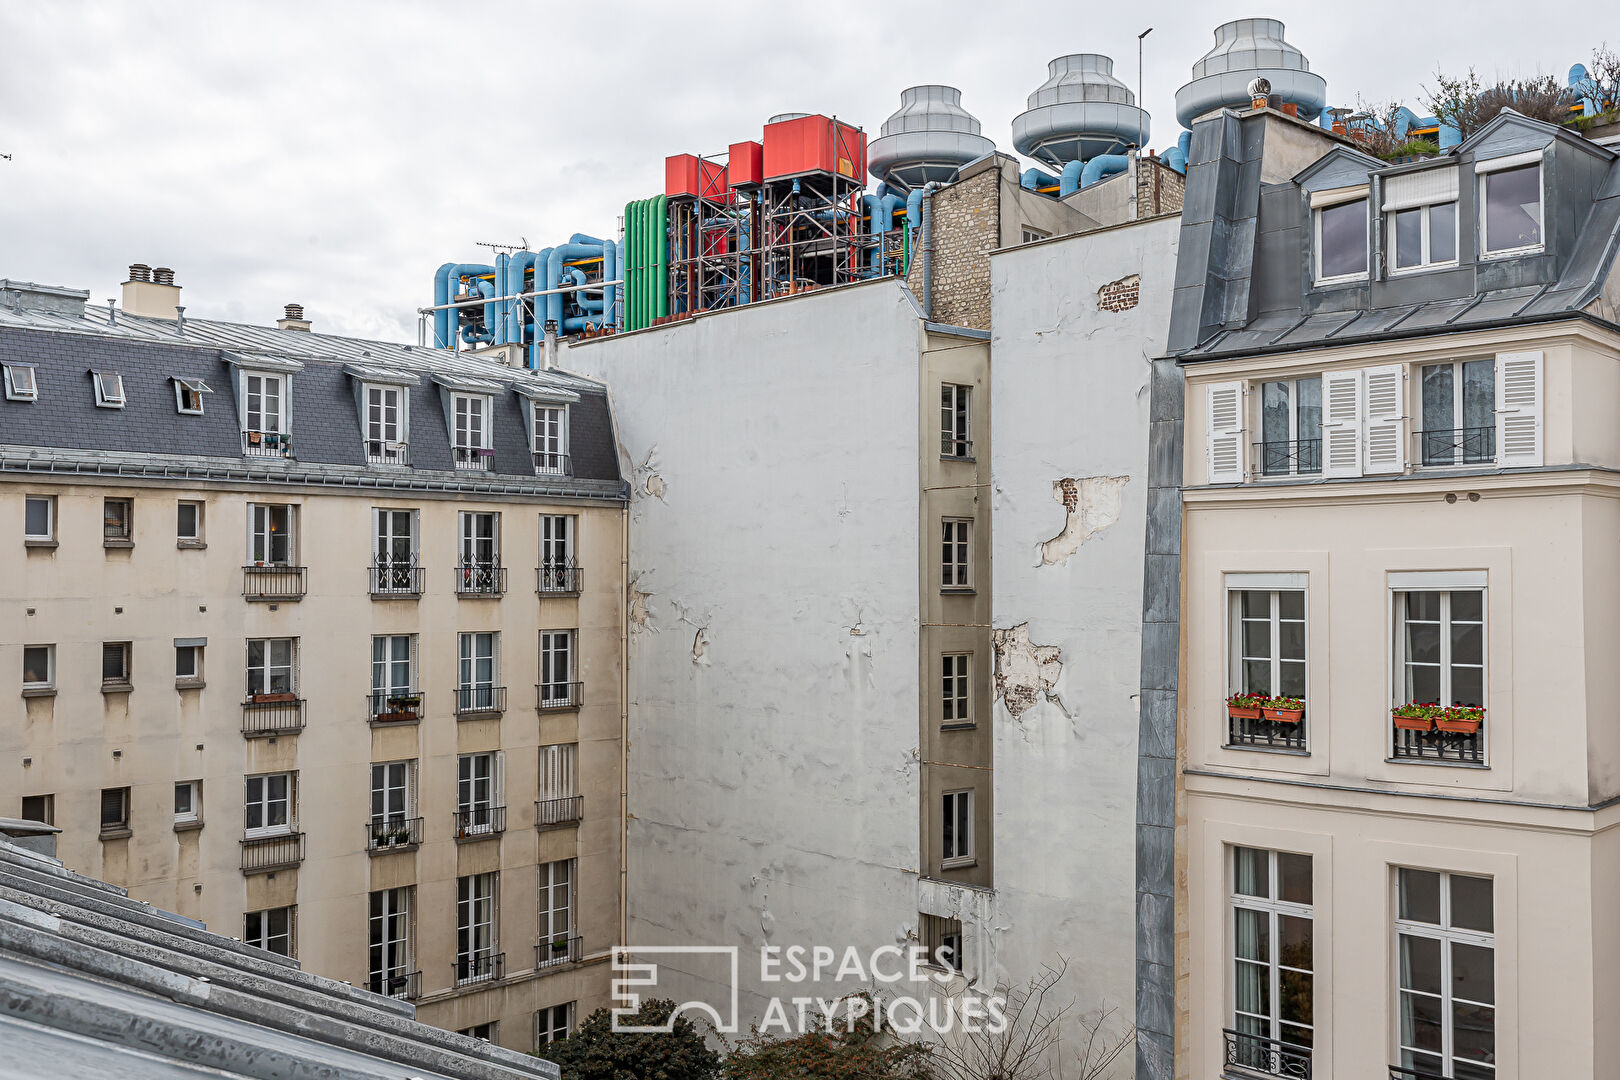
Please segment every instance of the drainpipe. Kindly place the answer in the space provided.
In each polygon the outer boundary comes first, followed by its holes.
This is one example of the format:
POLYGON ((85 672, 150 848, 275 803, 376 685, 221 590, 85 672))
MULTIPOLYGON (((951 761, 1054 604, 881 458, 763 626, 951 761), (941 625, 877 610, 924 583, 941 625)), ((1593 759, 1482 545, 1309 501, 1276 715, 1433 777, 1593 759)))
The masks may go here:
POLYGON ((923 309, 925 321, 931 321, 933 316, 932 305, 933 285, 932 281, 933 257, 932 234, 932 195, 942 185, 935 181, 930 181, 918 192, 913 191, 913 195, 917 195, 921 204, 921 242, 923 262, 922 272, 923 280, 923 309))
MULTIPOLYGON (((1098 155, 1086 162, 1080 178, 1080 188, 1087 187, 1106 176, 1117 174, 1129 168, 1130 160, 1126 155, 1098 155)), ((1064 173, 1068 172, 1067 165, 1064 173)))
POLYGON ((1082 175, 1087 166, 1084 162, 1076 160, 1066 163, 1060 174, 1059 181, 1060 186, 1059 197, 1064 198, 1075 193, 1083 186, 1082 175))
MULTIPOLYGON (((524 273, 535 267, 537 256, 534 252, 523 250, 513 254, 508 262, 504 296, 515 297, 526 291, 524 287, 524 273)), ((513 299, 507 302, 509 307, 506 343, 521 344, 526 340, 526 322, 524 318, 524 308, 522 299, 513 299)))
POLYGON ((620 945, 628 945, 627 881, 628 875, 628 712, 630 655, 628 550, 630 533, 628 499, 621 509, 622 534, 621 547, 621 671, 620 704, 621 708, 619 740, 620 762, 620 788, 619 799, 620 821, 619 883, 620 889, 620 945))

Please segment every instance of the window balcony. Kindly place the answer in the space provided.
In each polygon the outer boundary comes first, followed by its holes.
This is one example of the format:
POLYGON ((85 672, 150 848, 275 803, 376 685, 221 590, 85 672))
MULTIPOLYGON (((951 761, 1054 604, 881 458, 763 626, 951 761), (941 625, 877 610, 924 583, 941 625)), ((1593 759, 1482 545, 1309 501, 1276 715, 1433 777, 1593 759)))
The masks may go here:
POLYGON ((408 465, 408 444, 401 442, 393 442, 374 440, 367 440, 365 444, 367 464, 408 465))
POLYGON ((489 471, 492 467, 495 451, 491 448, 453 447, 454 468, 458 470, 477 471, 489 471))
POLYGON ((384 563, 373 563, 369 570, 369 590, 373 599, 418 599, 423 591, 425 569, 412 563, 384 563))
POLYGON ((1312 1049, 1256 1035, 1243 1033, 1230 1029, 1223 1029, 1225 1047, 1224 1060, 1226 1074, 1244 1077, 1278 1077, 1290 1080, 1310 1080, 1312 1049))
POLYGON ((248 601, 262 602, 299 601, 307 594, 307 568, 302 566, 260 564, 243 567, 244 575, 243 595, 248 601))
POLYGON ((242 454, 248 457, 283 458, 292 457, 292 447, 290 435, 282 433, 257 431, 249 429, 242 431, 242 454))
POLYGON ((568 454, 544 451, 533 451, 532 458, 535 475, 548 475, 571 476, 571 458, 568 454))
POLYGON ((305 729, 305 701, 290 693, 274 693, 270 694, 255 694, 242 704, 242 732, 245 738, 259 738, 295 734, 305 729))
POLYGON ((454 837, 458 843, 471 842, 498 836, 506 830, 506 806, 477 806, 456 811, 453 815, 454 821, 454 837))
POLYGON ((1322 441, 1318 439, 1258 442, 1254 444, 1256 468, 1260 477, 1268 478, 1298 475, 1317 476, 1322 474, 1322 441))
POLYGON ((481 951, 475 953, 459 955, 453 963, 453 969, 455 985, 460 986, 480 982, 498 980, 504 976, 504 953, 481 951))
POLYGON ((554 682, 537 684, 537 711, 548 711, 575 709, 580 706, 582 697, 582 682, 554 682))
POLYGON ((1494 426, 1420 431, 1413 433, 1417 449, 1416 460, 1426 467, 1439 467, 1473 465, 1494 467, 1496 463, 1496 430, 1494 426))
POLYGON ((383 818, 373 818, 367 822, 367 849, 372 855, 414 850, 422 843, 423 821, 422 817, 408 818, 401 816, 390 816, 383 818))
POLYGON ((414 1000, 421 995, 421 971, 407 972, 373 973, 369 976, 367 987, 372 993, 404 1000, 414 1000))
POLYGON ((535 969, 541 969, 580 962, 583 954, 583 936, 558 935, 549 939, 537 942, 535 946, 535 969))
POLYGON ((1289 722, 1260 718, 1235 717, 1229 716, 1227 746, 1234 748, 1252 748, 1306 752, 1308 747, 1306 721, 1289 722))
POLYGON ((1482 725, 1479 730, 1469 733, 1433 730, 1417 731, 1397 727, 1393 729, 1392 758, 1403 761, 1424 761, 1481 765, 1485 763, 1485 731, 1482 725))
POLYGON ((502 686, 473 686, 459 688, 455 691, 456 697, 455 711, 458 719, 476 719, 488 717, 497 717, 504 713, 506 706, 506 688, 502 686))
POLYGON ((583 795, 573 795, 535 801, 536 829, 542 831, 576 825, 582 820, 583 795))
POLYGON ((304 834, 296 832, 272 836, 245 838, 241 841, 241 868, 244 874, 264 873, 298 866, 304 859, 305 853, 304 834))
POLYGON ((396 693, 375 691, 366 697, 369 720, 373 727, 416 724, 420 722, 422 715, 422 697, 418 692, 396 693))
POLYGON ((456 593, 462 597, 501 597, 507 590, 507 569, 497 563, 460 563, 456 569, 456 593))
POLYGON ((559 563, 546 563, 537 568, 537 594, 541 596, 577 595, 581 592, 582 572, 571 560, 559 563))

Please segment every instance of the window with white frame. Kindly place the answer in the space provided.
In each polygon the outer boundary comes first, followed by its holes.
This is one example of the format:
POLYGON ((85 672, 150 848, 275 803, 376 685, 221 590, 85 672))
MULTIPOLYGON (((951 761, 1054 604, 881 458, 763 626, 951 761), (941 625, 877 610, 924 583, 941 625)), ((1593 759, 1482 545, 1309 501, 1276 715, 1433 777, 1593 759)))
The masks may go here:
POLYGON ((469 593, 500 593, 499 524, 499 513, 462 511, 459 515, 460 535, 460 558, 458 590, 469 593))
POLYGON ((539 700, 541 708, 569 706, 577 703, 575 696, 575 630, 548 630, 540 632, 540 681, 539 700))
POLYGON ((172 382, 175 390, 177 411, 182 414, 199 415, 204 414, 204 404, 203 395, 213 392, 201 378, 172 377, 172 382))
POLYGON ((491 399, 485 395, 460 393, 452 393, 452 447, 455 467, 466 469, 487 469, 493 456, 489 419, 491 399))
POLYGON ((965 969, 962 948, 963 936, 961 919, 925 914, 920 914, 919 919, 919 936, 925 951, 925 963, 943 970, 961 972, 965 969))
POLYGON ((176 825, 184 825, 201 824, 201 780, 176 782, 174 789, 175 798, 174 805, 174 821, 176 825))
POLYGON ((946 383, 941 386, 941 458, 968 459, 973 456, 971 433, 971 386, 946 383))
POLYGON ((541 1008, 536 1013, 536 1051, 543 1050, 545 1046, 567 1039, 572 1029, 575 1001, 541 1008))
POLYGON ((0 366, 3 370, 5 395, 7 400, 32 402, 38 399, 38 386, 35 368, 32 364, 7 363, 0 366))
POLYGON ((241 377, 242 399, 240 408, 244 453, 249 456, 285 457, 290 451, 289 439, 288 379, 281 375, 259 372, 242 372, 241 377))
POLYGON ((95 400, 97 407, 121 409, 126 404, 125 390, 121 374, 112 372, 91 371, 95 389, 95 400))
POLYGON ((542 514, 539 519, 540 535, 539 590, 543 592, 572 592, 578 590, 575 553, 575 535, 577 520, 574 515, 542 514))
POLYGON ((1420 376, 1421 416, 1422 428, 1419 437, 1422 464, 1426 466, 1496 463, 1496 362, 1491 359, 1469 361, 1455 361, 1421 366, 1420 376))
POLYGON ((364 383, 366 455, 369 463, 404 464, 407 460, 407 416, 408 392, 404 387, 364 383))
POLYGON ((416 572, 419 560, 418 541, 418 516, 415 510, 376 507, 372 511, 372 552, 375 571, 374 590, 378 592, 416 593, 420 591, 420 583, 416 572))
POLYGON ((55 543, 56 513, 56 501, 54 496, 28 495, 25 499, 25 541, 35 543, 55 543))
POLYGON ((942 845, 941 850, 942 866, 946 868, 970 864, 974 861, 973 790, 945 792, 942 797, 942 845))
POLYGON ((102 648, 102 690, 128 690, 131 684, 132 642, 104 642, 102 648))
POLYGON ((568 429, 568 409, 564 406, 533 403, 533 462, 536 473, 565 475, 570 472, 568 429))
POLYGON ((461 711, 486 711, 496 708, 496 686, 498 678, 498 632, 464 632, 459 635, 459 658, 458 705, 461 711))
POLYGON ((416 803, 414 778, 416 763, 412 761, 395 761, 371 764, 371 811, 370 818, 374 831, 378 829, 388 830, 402 827, 413 817, 416 803))
POLYGON ((457 795, 458 835, 473 835, 499 831, 496 812, 500 803, 499 751, 459 755, 457 765, 458 770, 457 795))
POLYGON ((1458 258, 1458 170, 1453 166, 1402 173, 1385 178, 1382 185, 1387 271, 1391 274, 1455 265, 1458 258))
POLYGON ((104 543, 125 544, 133 540, 133 500, 126 498, 104 498, 103 535, 104 543))
POLYGON ((944 518, 941 523, 941 588, 946 589, 967 589, 971 587, 970 567, 972 519, 944 518))
POLYGON ((545 745, 539 748, 539 796, 542 801, 548 800, 570 798, 577 794, 576 777, 577 743, 545 745))
MULTIPOLYGON (((1299 701, 1307 699, 1306 597, 1305 574, 1230 574, 1226 577, 1229 611, 1229 657, 1228 686, 1230 695, 1299 701)), ((1279 720, 1264 712, 1258 717, 1249 714, 1255 709, 1240 707, 1227 713, 1227 745, 1303 751, 1307 747, 1305 719, 1284 708, 1285 717, 1279 720)))
POLYGON ((495 978, 495 958, 497 936, 497 874, 485 873, 457 878, 457 939, 456 980, 459 984, 495 978))
POLYGON ((1365 187, 1346 194, 1318 193, 1312 197, 1316 286, 1366 279, 1368 267, 1369 232, 1368 227, 1368 200, 1365 187))
POLYGON ((295 907, 288 906, 244 913, 244 943, 289 958, 295 957, 295 907))
POLYGON ((297 638, 276 638, 272 639, 250 639, 247 643, 247 689, 250 696, 294 694, 297 690, 297 638))
POLYGON ((1048 231, 1040 230, 1026 224, 1021 226, 1021 243, 1026 244, 1036 242, 1050 238, 1052 234, 1048 231))
POLYGON ((1395 602, 1397 671, 1396 704, 1415 703, 1484 707, 1485 703, 1485 588, 1423 588, 1417 579, 1395 590, 1395 602))
POLYGON ((193 547, 201 546, 204 542, 205 503, 198 501, 181 501, 177 502, 176 535, 178 546, 193 547))
POLYGON ((408 703, 399 699, 416 699, 416 636, 408 634, 373 636, 372 663, 372 716, 402 708, 408 703))
POLYGON ((1540 150, 1531 154, 1477 163, 1481 255, 1487 258, 1536 252, 1544 247, 1544 192, 1540 150))
POLYGON ((457 1034, 487 1042, 496 1042, 498 1037, 499 1021, 490 1021, 474 1025, 458 1030, 457 1034))
POLYGON ((948 725, 971 725, 973 721, 971 702, 971 653, 946 653, 941 658, 942 686, 942 703, 941 722, 948 725))
POLYGON ((1233 846, 1231 865, 1231 964, 1233 993, 1232 1042, 1228 1052, 1239 1065, 1271 1075, 1308 1076, 1314 1036, 1313 861, 1310 855, 1233 846))
POLYGON ((200 639, 182 639, 175 642, 175 674, 177 686, 184 687, 194 687, 202 685, 204 678, 204 645, 199 643, 200 639))
POLYGON ((569 859, 544 863, 539 866, 539 891, 537 961, 541 965, 566 962, 572 958, 572 944, 570 940, 574 935, 574 896, 575 860, 569 859))
POLYGON ((1493 882, 1490 878, 1400 867, 1396 873, 1397 1035, 1401 1067, 1424 1075, 1454 1077, 1458 1080, 1493 1080, 1497 1073, 1493 882))
POLYGON ((255 566, 287 566, 293 564, 296 558, 295 507, 284 504, 255 504, 248 504, 248 561, 255 566))
POLYGON ((55 690, 55 644, 24 645, 23 652, 23 663, 22 688, 24 692, 41 692, 55 690))
POLYGON ((371 992, 394 997, 406 996, 412 992, 410 977, 413 973, 411 931, 412 887, 406 886, 371 892, 369 898, 369 961, 368 988, 371 992))
POLYGON ((286 772, 245 777, 244 786, 244 819, 245 835, 250 838, 289 834, 292 830, 294 775, 286 772))
POLYGON ((1258 447, 1259 469, 1262 476, 1315 475, 1322 472, 1322 379, 1318 375, 1295 379, 1266 381, 1260 385, 1260 425, 1261 439, 1258 447))

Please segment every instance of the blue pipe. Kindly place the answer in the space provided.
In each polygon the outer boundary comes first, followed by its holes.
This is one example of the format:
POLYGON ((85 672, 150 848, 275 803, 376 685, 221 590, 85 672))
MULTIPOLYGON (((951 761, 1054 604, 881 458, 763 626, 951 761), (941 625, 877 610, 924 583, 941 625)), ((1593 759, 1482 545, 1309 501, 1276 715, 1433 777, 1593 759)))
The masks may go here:
MULTIPOLYGON (((614 241, 603 240, 603 281, 614 281, 619 275, 617 246, 614 241)), ((603 328, 616 325, 616 314, 617 286, 606 285, 603 294, 603 328)))
POLYGON ((492 332, 494 345, 504 344, 508 339, 508 327, 510 312, 510 304, 504 297, 508 294, 506 288, 508 277, 509 256, 503 252, 497 252, 495 265, 494 294, 503 298, 497 301, 495 307, 496 318, 493 324, 486 323, 486 328, 492 332))
POLYGON ((1023 171, 1021 175, 1021 187, 1030 190, 1037 190, 1058 185, 1059 179, 1041 169, 1032 167, 1023 171))
POLYGON ((574 233, 570 238, 570 243, 579 244, 603 245, 607 241, 581 233, 574 233))
POLYGON ((1174 171, 1185 176, 1186 166, 1185 157, 1179 147, 1173 146, 1165 151, 1160 160, 1174 171))
MULTIPOLYGON (((451 282, 459 282, 460 278, 494 273, 494 268, 486 264, 464 264, 448 263, 441 266, 435 278, 435 305, 451 302, 451 282)), ((459 324, 459 309, 446 309, 442 312, 435 312, 435 335, 440 347, 452 348, 456 333, 453 327, 459 324)), ((486 305, 486 324, 493 318, 493 305, 486 305)))
MULTIPOLYGON (((507 274, 503 294, 507 296, 516 296, 525 291, 525 273, 533 269, 539 256, 533 252, 525 250, 513 253, 507 266, 507 274)), ((506 343, 524 343, 527 323, 523 316, 524 312, 523 301, 519 299, 508 300, 508 315, 506 343)))
MULTIPOLYGON (((591 298, 585 291, 575 291, 575 303, 580 309, 588 314, 602 313, 605 305, 605 292, 603 298, 591 298)), ((587 282, 587 276, 583 270, 576 266, 565 268, 565 276, 571 277, 575 284, 583 289, 587 282)))
POLYGON ((920 186, 911 190, 906 199, 905 210, 908 236, 915 233, 920 224, 923 195, 922 187, 920 186))
MULTIPOLYGON (((571 243, 551 248, 547 259, 546 288, 556 288, 562 281, 563 264, 565 260, 601 256, 605 258, 605 251, 601 244, 571 243)), ((562 325, 563 294, 555 293, 543 298, 546 302, 546 321, 562 325)))
POLYGON ((1079 190, 1082 185, 1082 175, 1087 166, 1084 162, 1077 160, 1066 163, 1061 172, 1059 179, 1059 198, 1065 198, 1079 190))
MULTIPOLYGON (((1121 173, 1128 169, 1130 159, 1124 155, 1099 155, 1086 162, 1080 178, 1080 187, 1084 188, 1096 182, 1105 176, 1121 173)), ((1069 167, 1065 166, 1065 176, 1069 167)))
POLYGON ((463 342, 469 344, 491 342, 494 338, 494 310, 496 306, 492 301, 495 291, 493 283, 480 277, 471 281, 471 287, 491 302, 485 304, 485 329, 481 331, 475 329, 470 325, 462 328, 461 335, 463 342))
POLYGON ((449 292, 448 283, 449 273, 456 264, 446 263, 440 266, 435 273, 433 291, 435 309, 433 313, 434 343, 435 348, 449 348, 452 344, 449 330, 451 310, 443 307, 449 300, 449 292))

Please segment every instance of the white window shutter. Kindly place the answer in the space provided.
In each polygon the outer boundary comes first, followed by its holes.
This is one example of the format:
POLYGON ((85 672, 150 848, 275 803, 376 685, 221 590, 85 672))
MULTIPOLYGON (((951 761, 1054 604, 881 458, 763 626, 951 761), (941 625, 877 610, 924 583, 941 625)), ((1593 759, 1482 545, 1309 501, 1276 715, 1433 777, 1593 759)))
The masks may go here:
POLYGON ((1365 385, 1365 408, 1364 471, 1369 474, 1402 472, 1404 468, 1404 368, 1398 365, 1365 369, 1363 373, 1365 385))
POLYGON ((505 759, 503 751, 496 751, 494 755, 491 797, 492 806, 505 806, 505 759))
POLYGON ((1498 464, 1502 466, 1540 466, 1543 462, 1543 401, 1542 380, 1543 354, 1539 352, 1499 353, 1496 359, 1496 436, 1498 464))
POLYGON ((1206 434, 1208 483, 1240 483, 1244 480, 1243 459, 1243 387, 1241 382, 1210 384, 1207 389, 1207 425, 1206 434))
POLYGON ((1324 475, 1328 477, 1352 477, 1361 475, 1361 371, 1327 373, 1323 374, 1323 453, 1324 475))

